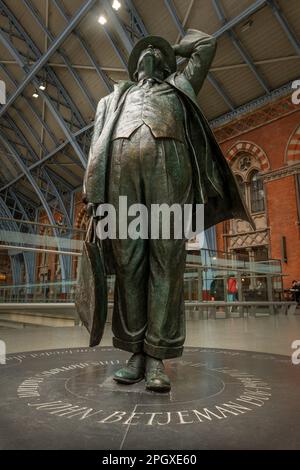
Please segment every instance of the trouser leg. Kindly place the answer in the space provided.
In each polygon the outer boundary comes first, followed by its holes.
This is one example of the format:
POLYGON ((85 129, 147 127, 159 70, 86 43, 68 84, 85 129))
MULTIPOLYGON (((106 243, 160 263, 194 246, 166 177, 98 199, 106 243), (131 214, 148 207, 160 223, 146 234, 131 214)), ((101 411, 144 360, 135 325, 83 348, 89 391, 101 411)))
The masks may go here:
MULTIPOLYGON (((112 326, 114 336, 113 341, 114 346, 130 352, 139 352, 143 350, 143 343, 147 326, 147 305, 149 268, 148 245, 148 240, 139 239, 135 240, 130 238, 122 239, 117 231, 117 238, 111 240, 111 244, 114 260, 116 275, 115 293, 112 326)), ((120 217, 128 217, 125 213, 119 210, 119 196, 126 196, 128 208, 133 204, 142 202, 143 197, 141 188, 139 162, 139 137, 138 132, 131 140, 125 139, 119 139, 112 143, 111 162, 108 202, 116 208, 117 223, 120 217)), ((130 216, 127 221, 130 222, 130 216)))
MULTIPOLYGON (((182 355, 185 338, 184 278, 186 255, 186 240, 183 232, 180 239, 175 239, 174 220, 181 216, 177 215, 171 221, 170 239, 150 239, 149 254, 150 271, 148 289, 148 323, 144 345, 145 352, 153 357, 161 359, 177 357, 182 355)), ((187 149, 183 143, 167 139, 156 142, 156 150, 152 160, 144 158, 145 165, 143 164, 146 199, 148 208, 152 204, 160 205, 166 203, 171 207, 177 203, 183 222, 183 213, 184 205, 192 203, 193 198, 191 166, 187 149), (152 163, 151 171, 146 167, 152 163), (151 180, 146 178, 150 172, 151 180)), ((162 216, 159 220, 160 233, 163 235, 163 225, 166 219, 162 216)))
POLYGON ((145 339, 144 348, 145 352, 154 357, 162 359, 181 356, 185 339, 185 320, 184 297, 184 275, 186 255, 185 244, 185 240, 152 240, 150 247, 150 273, 148 289, 148 325, 145 339))
POLYGON ((148 260, 145 243, 137 243, 137 240, 113 240, 112 246, 114 254, 117 260, 116 265, 116 278, 114 304, 112 327, 114 336, 113 341, 114 346, 133 353, 142 351, 147 322, 148 271, 149 273, 148 260))

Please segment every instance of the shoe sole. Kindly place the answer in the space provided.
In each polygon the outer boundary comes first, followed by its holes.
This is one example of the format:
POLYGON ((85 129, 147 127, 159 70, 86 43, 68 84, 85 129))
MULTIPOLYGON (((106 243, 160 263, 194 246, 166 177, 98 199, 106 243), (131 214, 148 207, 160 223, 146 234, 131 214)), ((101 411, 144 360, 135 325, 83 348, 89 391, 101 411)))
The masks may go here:
POLYGON ((125 379, 126 378, 121 379, 120 377, 120 379, 115 377, 113 377, 113 380, 117 382, 117 383, 126 384, 124 385, 129 385, 137 383, 143 380, 144 378, 145 377, 141 377, 135 380, 125 379))
POLYGON ((171 388, 172 387, 157 387, 147 386, 146 384, 146 390, 147 390, 160 393, 166 393, 170 392, 171 388))

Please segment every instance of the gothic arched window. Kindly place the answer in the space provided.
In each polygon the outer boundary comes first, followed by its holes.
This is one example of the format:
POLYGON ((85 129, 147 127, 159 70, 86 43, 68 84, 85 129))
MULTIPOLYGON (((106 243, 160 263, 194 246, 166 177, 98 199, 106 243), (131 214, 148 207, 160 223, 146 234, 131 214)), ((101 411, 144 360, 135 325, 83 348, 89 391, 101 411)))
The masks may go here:
POLYGON ((250 179, 250 191, 251 209, 252 213, 263 212, 265 209, 265 200, 263 183, 262 178, 259 178, 259 171, 255 171, 251 174, 250 179))

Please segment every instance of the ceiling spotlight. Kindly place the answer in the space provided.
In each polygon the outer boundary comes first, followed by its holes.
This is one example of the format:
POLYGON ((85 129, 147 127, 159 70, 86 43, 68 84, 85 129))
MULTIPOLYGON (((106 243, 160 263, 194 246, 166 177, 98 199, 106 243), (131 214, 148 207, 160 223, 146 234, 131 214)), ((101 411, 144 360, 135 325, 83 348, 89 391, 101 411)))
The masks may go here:
POLYGON ((101 25, 105 25, 107 22, 106 18, 104 17, 106 16, 101 15, 98 20, 98 21, 101 25))
POLYGON ((32 96, 33 98, 37 99, 39 96, 37 92, 34 92, 32 96))
POLYGON ((45 91, 46 89, 46 85, 43 83, 41 83, 39 87, 40 90, 45 91))
POLYGON ((112 8, 116 10, 117 11, 121 8, 121 4, 118 0, 114 0, 112 6, 112 8))

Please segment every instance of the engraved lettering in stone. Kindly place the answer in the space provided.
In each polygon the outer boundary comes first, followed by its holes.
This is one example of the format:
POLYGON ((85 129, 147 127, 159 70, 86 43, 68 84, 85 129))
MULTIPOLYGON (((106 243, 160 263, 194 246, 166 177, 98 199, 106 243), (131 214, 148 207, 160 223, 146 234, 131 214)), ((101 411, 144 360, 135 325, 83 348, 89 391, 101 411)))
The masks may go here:
POLYGON ((239 404, 235 403, 231 401, 227 403, 225 403, 221 406, 225 407, 224 406, 228 408, 232 409, 239 412, 239 413, 243 414, 248 411, 252 411, 252 409, 239 404))
POLYGON ((61 405, 55 408, 54 411, 50 411, 49 413, 52 414, 56 414, 60 415, 61 412, 66 410, 67 409, 69 410, 73 408, 73 406, 69 404, 64 404, 66 405, 61 405))
POLYGON ((259 399, 244 395, 243 395, 235 400, 240 401, 253 404, 254 405, 259 407, 263 406, 264 402, 263 400, 259 400, 259 399))
MULTIPOLYGON (((131 425, 164 426, 172 424, 187 425, 195 423, 202 423, 225 419, 252 411, 256 407, 260 407, 264 405, 266 401, 270 400, 271 395, 271 389, 267 383, 249 373, 242 373, 236 370, 223 368, 217 370, 233 377, 243 385, 243 393, 233 400, 225 403, 217 404, 210 408, 195 409, 175 411, 146 412, 137 412, 96 410, 80 404, 76 405, 61 400, 39 403, 26 403, 31 407, 44 411, 52 415, 68 419, 76 419, 79 421, 95 418, 92 422, 105 425, 108 424, 118 423, 126 426, 131 425)), ((45 379, 60 372, 64 372, 70 370, 81 369, 91 365, 95 366, 100 365, 101 361, 73 364, 52 369, 38 374, 23 381, 18 388, 18 393, 19 397, 34 397, 39 396, 38 388, 45 379)), ((103 361, 102 365, 111 365, 113 361, 103 361)), ((189 366, 201 366, 201 363, 189 363, 189 366)))
POLYGON ((143 414, 144 416, 144 413, 140 412, 132 412, 132 414, 130 416, 123 424, 128 425, 128 424, 132 425, 136 425, 140 423, 137 422, 132 422, 134 418, 140 419, 143 414), (139 415, 141 416, 136 416, 139 415))
POLYGON ((114 413, 107 417, 102 420, 98 421, 100 423, 112 423, 116 422, 121 421, 124 415, 126 415, 126 412, 124 411, 115 411, 114 413))
POLYGON ((218 415, 215 413, 211 411, 206 408, 204 408, 202 412, 201 412, 197 410, 193 410, 193 412, 196 416, 199 421, 202 422, 204 421, 200 418, 204 418, 210 421, 214 418, 212 417, 214 417, 220 420, 224 418, 223 417, 218 415))
POLYGON ((165 425, 170 424, 171 420, 171 412, 166 412, 167 417, 167 421, 164 422, 158 421, 157 422, 158 425, 165 425))
POLYGON ((67 416, 67 418, 71 418, 76 416, 80 416, 79 420, 81 421, 104 412, 102 411, 104 410, 98 410, 96 411, 91 408, 89 408, 85 411, 79 411, 79 410, 70 416, 67 416))
POLYGON ((74 405, 67 409, 67 411, 63 411, 62 413, 59 411, 53 413, 59 413, 59 416, 64 416, 68 415, 77 416, 75 415, 83 411, 87 410, 87 407, 81 407, 78 405, 74 405))
POLYGON ((150 415, 150 418, 146 424, 150 426, 153 425, 154 418, 158 415, 162 415, 164 413, 160 412, 156 412, 148 413, 148 412, 144 414, 149 415, 150 415))
POLYGON ((237 416, 239 413, 233 411, 229 409, 223 408, 225 407, 219 406, 217 404, 216 408, 221 414, 224 418, 225 418, 229 417, 225 414, 228 413, 229 413, 229 414, 237 416))
POLYGON ((191 424, 195 421, 185 421, 185 419, 183 418, 189 417, 189 411, 178 411, 177 413, 179 417, 179 424, 191 424))
POLYGON ((28 406, 36 407, 36 409, 42 409, 52 407, 62 403, 62 401, 61 400, 57 401, 44 403, 32 403, 34 404, 28 403, 28 406))
POLYGON ((20 399, 21 398, 38 397, 40 396, 39 391, 39 387, 40 383, 42 383, 44 379, 42 378, 31 378, 22 382, 19 386, 17 390, 17 393, 20 399))

